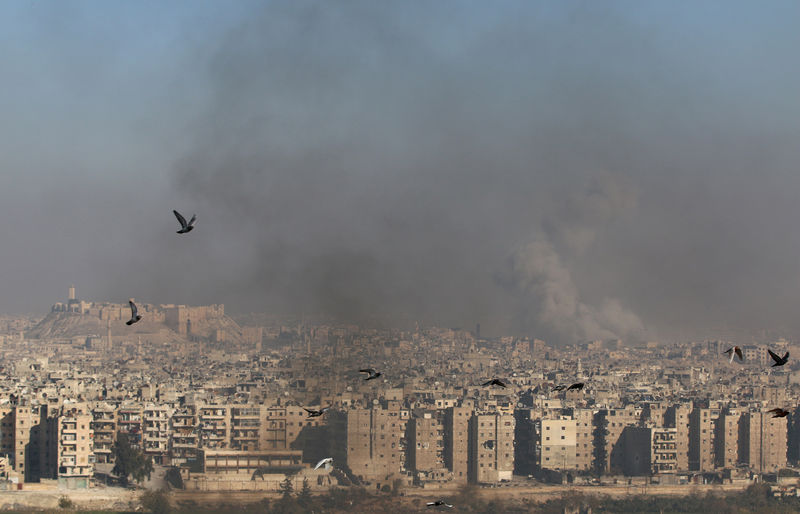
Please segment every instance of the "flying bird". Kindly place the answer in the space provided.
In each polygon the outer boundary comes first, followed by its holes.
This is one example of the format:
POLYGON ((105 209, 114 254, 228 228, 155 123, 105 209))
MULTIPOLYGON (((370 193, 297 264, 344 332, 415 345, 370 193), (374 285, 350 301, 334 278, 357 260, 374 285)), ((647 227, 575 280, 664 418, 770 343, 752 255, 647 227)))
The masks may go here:
POLYGON ((180 234, 187 233, 193 230, 197 218, 196 214, 192 216, 191 220, 187 223, 186 219, 177 211, 173 210, 174 214, 181 225, 181 229, 176 233, 180 234))
POLYGON ((141 320, 142 316, 138 314, 138 310, 136 306, 132 300, 129 300, 129 303, 131 311, 131 319, 126 322, 126 325, 131 325, 141 320))
POLYGON ((567 388, 566 387, 565 385, 555 385, 552 390, 555 391, 561 391, 567 388))
POLYGON ((786 410, 779 408, 775 408, 768 411, 767 412, 773 414, 772 418, 777 418, 786 417, 790 412, 786 410))
POLYGON ((723 353, 728 354, 730 354, 730 363, 732 363, 734 359, 734 356, 738 356, 739 360, 743 362, 743 356, 741 348, 737 346, 735 346, 730 348, 723 353))
POLYGON ((453 508, 453 505, 447 503, 443 500, 436 500, 438 501, 431 502, 427 502, 427 507, 437 507, 442 506, 450 508, 453 508))
POLYGON ((374 379, 379 377, 383 374, 381 372, 377 372, 375 369, 371 368, 364 368, 366 369, 361 369, 358 371, 362 373, 366 373, 370 376, 367 376, 364 380, 366 381, 374 379))
POLYGON ((789 356, 789 352, 786 352, 784 356, 782 357, 779 356, 770 350, 768 348, 768 352, 771 357, 775 362, 772 366, 772 367, 783 366, 788 360, 789 356))
POLYGON ((579 381, 579 383, 575 383, 571 385, 567 388, 567 391, 572 390, 582 390, 584 386, 584 383, 580 383, 579 381))
POLYGON ((328 411, 330 407, 326 407, 319 408, 319 410, 303 408, 308 414, 309 418, 318 417, 322 416, 324 413, 328 411))
POLYGON ((506 388, 507 386, 504 382, 499 379, 492 379, 482 384, 482 386, 489 386, 496 385, 503 388, 506 388))
POLYGON ((327 464, 331 464, 331 466, 333 462, 333 458, 329 457, 323 459, 318 462, 314 468, 314 470, 317 470, 324 466, 327 466, 327 464))

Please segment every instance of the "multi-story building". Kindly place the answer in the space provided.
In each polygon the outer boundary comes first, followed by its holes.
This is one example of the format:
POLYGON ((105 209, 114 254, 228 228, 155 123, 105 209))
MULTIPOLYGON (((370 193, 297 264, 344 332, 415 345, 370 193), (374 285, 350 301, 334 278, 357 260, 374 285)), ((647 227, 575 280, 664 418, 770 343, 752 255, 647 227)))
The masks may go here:
POLYGON ((554 419, 541 419, 539 423, 538 444, 537 453, 539 457, 538 468, 543 469, 568 470, 577 469, 577 452, 576 421, 568 416, 560 416, 554 419))
POLYGON ((727 408, 721 412, 715 428, 714 454, 716 467, 721 468, 735 468, 739 460, 739 447, 740 443, 739 438, 741 413, 735 409, 727 408))
POLYGON ((593 425, 594 411, 590 409, 572 409, 572 416, 575 421, 576 431, 576 446, 575 469, 582 471, 586 471, 591 470, 594 451, 594 427, 593 425))
POLYGON ((347 464, 351 471, 358 476, 367 477, 373 475, 373 470, 371 465, 372 457, 371 439, 372 413, 371 409, 355 409, 347 412, 347 464))
POLYGON ((689 434, 689 469, 693 471, 711 471, 714 469, 715 457, 715 438, 716 424, 721 412, 721 408, 705 408, 696 406, 689 416, 690 429, 689 434))
POLYGON ((741 415, 741 422, 739 460, 747 465, 753 470, 760 472, 774 472, 787 466, 787 418, 773 418, 771 413, 752 410, 741 415))
POLYGON ((289 449, 296 440, 304 428, 319 426, 320 418, 309 418, 307 414, 301 407, 292 405, 272 405, 261 411, 261 430, 259 434, 259 448, 263 450, 272 449, 289 449))
POLYGON ((117 432, 126 434, 131 445, 135 448, 141 448, 142 442, 142 409, 140 404, 123 404, 117 410, 117 432))
POLYGON ((409 411, 400 407, 398 402, 388 402, 385 407, 381 406, 370 409, 355 409, 347 412, 347 463, 353 473, 369 481, 380 481, 387 480, 405 470, 406 427, 409 417, 409 411))
POLYGON ((58 418, 58 478, 60 483, 76 488, 86 488, 94 470, 93 433, 91 426, 93 419, 90 413, 79 407, 64 406, 58 418))
POLYGON ((468 478, 469 444, 469 420, 472 414, 472 406, 458 406, 445 409, 444 426, 444 459, 446 467, 453 473, 453 479, 457 482, 467 482, 468 478))
POLYGON ((258 450, 261 446, 260 441, 261 429, 264 424, 262 421, 262 410, 261 406, 250 405, 232 406, 231 413, 231 448, 238 450, 251 451, 258 450))
POLYGON ((172 415, 171 422, 170 454, 171 460, 173 465, 179 465, 188 464, 192 462, 197 462, 199 445, 198 428, 198 419, 196 405, 190 404, 175 410, 172 415))
POLYGON ((410 419, 407 425, 407 468, 411 471, 426 473, 444 468, 444 426, 442 421, 435 413, 425 412, 410 419))
POLYGON ((14 402, 0 409, 0 444, 3 453, 9 457, 9 464, 15 472, 22 476, 26 476, 26 448, 30 440, 30 431, 33 425, 34 417, 31 410, 31 406, 24 402, 14 402))
POLYGON ((607 457, 607 463, 606 472, 616 473, 620 473, 624 466, 624 451, 622 447, 620 438, 626 426, 636 426, 640 422, 642 414, 642 409, 633 405, 628 405, 618 409, 609 409, 606 416, 605 453, 607 457))
POLYGON ((689 418, 690 414, 693 409, 691 404, 680 403, 669 406, 664 416, 665 422, 665 426, 676 429, 675 441, 676 447, 676 465, 678 470, 685 471, 689 471, 689 431, 690 425, 689 418))
POLYGON ((766 348, 752 345, 747 345, 742 347, 742 351, 745 363, 749 363, 756 364, 760 366, 766 366, 771 360, 767 351, 766 348))
POLYGON ((38 481, 43 478, 54 479, 58 478, 59 454, 59 406, 38 405, 38 410, 35 414, 36 424, 31 427, 29 450, 26 455, 26 466, 25 481, 38 481))
POLYGON ((169 464, 169 439, 171 434, 170 427, 170 423, 171 413, 169 407, 147 403, 143 409, 143 415, 142 444, 145 455, 150 458, 157 464, 169 464))
POLYGON ((653 474, 674 473, 678 471, 677 446, 676 440, 677 432, 676 428, 650 427, 651 443, 651 468, 653 474))
POLYGON ((206 449, 228 449, 231 440, 230 433, 230 407, 221 405, 201 405, 198 410, 199 438, 200 447, 206 449))
POLYGON ((627 426, 624 430, 620 443, 624 449, 623 456, 624 461, 623 470, 626 475, 631 476, 670 473, 677 472, 677 452, 675 439, 676 429, 672 428, 627 426))
POLYGON ((473 483, 489 483, 512 479, 514 465, 514 454, 513 443, 515 422, 513 415, 495 413, 485 414, 474 413, 470 419, 469 424, 469 481, 473 483))
POLYGON ((115 409, 110 405, 106 404, 98 404, 92 410, 92 428, 94 435, 94 454, 97 463, 113 463, 113 453, 112 449, 116 439, 116 435, 117 417, 115 409))

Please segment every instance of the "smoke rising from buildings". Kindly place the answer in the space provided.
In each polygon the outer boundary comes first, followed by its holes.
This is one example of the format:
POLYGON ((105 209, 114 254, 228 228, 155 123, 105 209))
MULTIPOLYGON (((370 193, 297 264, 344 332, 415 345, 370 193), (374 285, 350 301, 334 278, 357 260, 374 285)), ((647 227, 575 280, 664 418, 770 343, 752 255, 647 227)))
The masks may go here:
POLYGON ((0 179, 2 262, 23 272, 3 274, 3 311, 40 310, 71 282, 88 298, 198 304, 224 302, 230 310, 326 313, 343 320, 421 320, 469 328, 479 321, 487 334, 508 330, 563 341, 584 338, 713 333, 719 327, 799 329, 792 308, 800 299, 798 208, 798 71, 790 67, 800 37, 784 12, 699 3, 687 17, 686 6, 573 2, 544 5, 528 3, 397 2, 244 2, 228 9, 200 5, 192 16, 176 7, 156 17, 134 12, 100 16, 109 6, 69 7, 59 17, 17 16, 13 32, 22 44, 1 51, 10 73, 0 145, 10 172, 0 179), (171 209, 199 216, 197 231, 175 238, 171 209), (96 19, 112 20, 101 31, 96 19))
MULTIPOLYGON (((524 84, 547 91, 556 85, 491 62, 499 53, 513 60, 528 60, 515 46, 533 35, 522 32, 509 41, 501 26, 448 44, 434 31, 392 9, 376 9, 357 1, 330 10, 317 3, 286 4, 277 13, 270 9, 232 33, 212 60, 209 73, 214 99, 195 148, 177 167, 176 185, 199 205, 214 207, 230 223, 252 218, 254 225, 243 231, 252 236, 252 261, 242 269, 255 291, 295 310, 308 309, 352 320, 399 316, 451 323, 508 315, 504 308, 541 310, 539 315, 512 316, 511 323, 524 332, 543 330, 559 338, 611 337, 637 319, 610 301, 597 310, 580 301, 572 278, 552 246, 545 256, 536 242, 514 257, 515 270, 526 294, 519 296, 492 280, 512 248, 538 231, 569 252, 584 252, 618 209, 628 208, 630 194, 608 173, 589 172, 590 160, 575 165, 577 169, 560 169, 557 153, 568 150, 534 141, 547 119, 557 122, 559 115, 541 107, 524 84), (559 297, 573 304, 554 302, 559 297)), ((430 13, 436 18, 446 16, 444 11, 430 13)))
POLYGON ((643 324, 635 314, 622 306, 617 299, 604 297, 597 306, 589 305, 581 300, 579 291, 564 258, 580 256, 588 250, 607 224, 636 205, 635 193, 606 173, 596 173, 582 192, 569 195, 561 208, 553 215, 544 217, 545 235, 517 249, 510 258, 509 273, 498 275, 500 281, 518 295, 519 309, 516 322, 519 328, 535 327, 539 335, 553 341, 570 341, 627 337, 641 338, 645 333, 643 324))

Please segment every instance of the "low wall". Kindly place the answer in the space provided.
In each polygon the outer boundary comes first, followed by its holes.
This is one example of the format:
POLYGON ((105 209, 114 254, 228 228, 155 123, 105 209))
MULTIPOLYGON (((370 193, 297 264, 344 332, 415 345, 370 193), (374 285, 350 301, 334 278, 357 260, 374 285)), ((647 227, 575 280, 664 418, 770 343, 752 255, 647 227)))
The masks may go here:
MULTIPOLYGON (((283 474, 266 474, 259 476, 252 476, 248 474, 199 474, 191 473, 188 478, 184 480, 184 488, 188 491, 251 491, 274 492, 280 491, 280 486, 287 476, 283 474)), ((326 491, 336 482, 327 470, 304 470, 290 477, 295 491, 299 491, 303 486, 303 482, 307 479, 312 491, 319 492, 326 491)))

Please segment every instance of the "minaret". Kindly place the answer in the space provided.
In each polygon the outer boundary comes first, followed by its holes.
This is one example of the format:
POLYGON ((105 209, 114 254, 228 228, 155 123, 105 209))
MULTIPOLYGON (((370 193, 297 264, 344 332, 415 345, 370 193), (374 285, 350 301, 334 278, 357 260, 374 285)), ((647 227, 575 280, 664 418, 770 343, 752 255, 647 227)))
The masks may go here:
POLYGON ((111 352, 112 348, 112 344, 111 327, 110 319, 111 318, 107 319, 107 333, 106 348, 108 352, 111 352))

